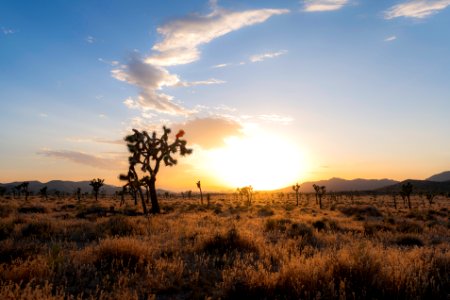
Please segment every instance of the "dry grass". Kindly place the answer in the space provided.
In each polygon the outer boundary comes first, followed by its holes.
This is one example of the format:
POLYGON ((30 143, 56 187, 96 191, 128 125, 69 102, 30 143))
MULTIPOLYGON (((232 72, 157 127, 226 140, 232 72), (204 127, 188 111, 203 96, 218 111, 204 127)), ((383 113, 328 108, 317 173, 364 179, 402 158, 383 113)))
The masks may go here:
POLYGON ((247 206, 231 195, 214 196, 209 207, 201 206, 198 199, 163 199, 161 204, 164 214, 146 217, 139 214, 134 206, 121 207, 116 199, 84 200, 79 204, 75 199, 42 200, 37 197, 27 200, 0 198, 0 299, 206 299, 339 299, 448 299, 450 295, 450 219, 448 199, 439 197, 433 207, 422 206, 419 199, 413 199, 414 209, 394 209, 390 203, 390 197, 360 197, 352 201, 340 199, 331 203, 325 202, 325 208, 321 211, 312 200, 297 207, 294 198, 280 200, 279 195, 258 194, 252 206, 247 206))

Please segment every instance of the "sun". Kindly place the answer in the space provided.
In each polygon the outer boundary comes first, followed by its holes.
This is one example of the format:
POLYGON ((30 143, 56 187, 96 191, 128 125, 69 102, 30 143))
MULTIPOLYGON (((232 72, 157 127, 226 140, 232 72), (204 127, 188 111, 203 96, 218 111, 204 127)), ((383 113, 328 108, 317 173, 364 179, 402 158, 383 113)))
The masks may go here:
POLYGON ((293 143, 289 140, 273 133, 261 132, 260 133, 242 137, 231 137, 226 140, 226 146, 212 152, 210 158, 211 159, 210 166, 218 180, 229 187, 235 188, 250 185, 257 190, 271 190, 286 187, 299 180, 304 174, 306 167, 303 152, 293 143))

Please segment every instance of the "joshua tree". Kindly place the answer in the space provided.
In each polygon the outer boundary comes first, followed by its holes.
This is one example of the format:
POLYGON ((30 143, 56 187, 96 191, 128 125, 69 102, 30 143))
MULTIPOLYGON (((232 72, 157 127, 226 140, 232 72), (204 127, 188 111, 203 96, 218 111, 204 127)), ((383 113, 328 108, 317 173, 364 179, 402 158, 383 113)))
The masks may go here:
POLYGON ((430 208, 433 203, 433 199, 435 198, 436 194, 432 192, 427 192, 426 195, 426 197, 429 203, 430 208))
POLYGON ((392 193, 392 196, 394 204, 395 209, 397 209, 397 205, 396 196, 398 196, 394 193, 392 193))
POLYGON ((0 196, 4 196, 6 192, 6 188, 2 186, 0 186, 0 196))
POLYGON ((81 189, 79 186, 76 191, 77 201, 81 201, 81 189))
POLYGON ((299 203, 299 190, 300 186, 297 182, 296 184, 292 186, 292 189, 295 191, 296 195, 296 204, 298 207, 299 203))
POLYGON ((95 195, 95 199, 96 201, 98 200, 98 196, 100 189, 104 184, 104 179, 96 178, 98 179, 95 179, 91 180, 90 185, 92 186, 94 195, 95 195))
POLYGON ((253 193, 253 188, 250 184, 250 186, 247 186, 240 188, 237 189, 238 194, 242 197, 244 197, 244 195, 247 199, 247 204, 250 205, 251 205, 253 193))
POLYGON ((47 187, 48 186, 44 186, 44 187, 40 189, 40 193, 41 197, 46 199, 47 200, 48 200, 47 187))
MULTIPOLYGON (((176 134, 174 141, 169 142, 169 135, 171 132, 170 128, 163 127, 163 133, 160 138, 155 131, 150 135, 145 131, 140 131, 133 129, 134 134, 124 137, 130 154, 129 161, 129 170, 128 175, 120 175, 124 178, 129 177, 133 183, 140 180, 136 169, 136 165, 140 165, 140 169, 144 174, 148 173, 149 175, 144 177, 145 181, 149 188, 150 198, 152 205, 151 213, 160 213, 156 190, 156 176, 160 168, 162 162, 167 166, 172 166, 177 164, 177 160, 173 158, 173 154, 179 152, 182 157, 192 153, 192 149, 186 147, 187 141, 182 139, 185 131, 181 130, 176 134)), ((144 198, 140 188, 138 191, 140 195, 144 213, 147 214, 144 198)))
POLYGON ((320 209, 322 209, 322 199, 323 197, 326 193, 326 187, 324 186, 319 186, 315 184, 313 184, 313 187, 315 191, 316 201, 316 202, 318 201, 320 209))
POLYGON ((406 199, 408 204, 409 209, 411 209, 411 203, 410 196, 412 192, 413 187, 411 183, 410 182, 406 182, 408 183, 402 184, 401 189, 401 195, 404 200, 406 199))
POLYGON ((196 184, 200 192, 201 204, 202 206, 203 204, 203 196, 201 187, 201 183, 199 179, 196 184))

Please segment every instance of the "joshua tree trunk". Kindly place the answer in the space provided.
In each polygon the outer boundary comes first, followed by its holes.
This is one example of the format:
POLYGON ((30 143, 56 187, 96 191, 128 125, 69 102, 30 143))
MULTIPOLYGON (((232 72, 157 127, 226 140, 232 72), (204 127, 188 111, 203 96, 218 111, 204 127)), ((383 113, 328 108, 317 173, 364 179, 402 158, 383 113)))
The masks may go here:
POLYGON ((153 213, 160 213, 160 209, 157 198, 156 187, 155 185, 156 179, 157 178, 151 177, 148 182, 150 193, 150 198, 152 206, 151 211, 153 213))
POLYGON ((296 192, 296 206, 300 205, 299 204, 299 194, 300 193, 296 192))

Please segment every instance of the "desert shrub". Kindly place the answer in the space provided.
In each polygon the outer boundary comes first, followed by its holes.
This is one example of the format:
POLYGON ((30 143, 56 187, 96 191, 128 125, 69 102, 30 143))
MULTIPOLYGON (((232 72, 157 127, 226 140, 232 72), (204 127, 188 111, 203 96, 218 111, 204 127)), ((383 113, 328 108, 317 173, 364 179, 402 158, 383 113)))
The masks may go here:
POLYGON ((402 235, 398 237, 394 240, 394 243, 399 246, 406 247, 413 247, 415 246, 420 247, 424 246, 424 242, 419 237, 412 235, 408 235, 410 234, 406 235, 402 235))
POLYGON ((46 241, 50 240, 53 236, 54 227, 53 227, 51 222, 47 220, 36 220, 38 221, 33 221, 29 223, 25 224, 21 231, 22 237, 31 238, 37 239, 41 241, 46 241))
POLYGON ((95 205, 89 207, 81 209, 76 215, 77 218, 85 218, 89 216, 89 215, 100 216, 106 216, 109 210, 106 208, 101 206, 95 205))
POLYGON ((27 214, 30 213, 46 213, 46 211, 45 207, 41 206, 25 206, 27 207, 22 207, 18 208, 18 212, 21 213, 27 214))
POLYGON ((365 222, 363 225, 365 235, 373 235, 379 232, 385 232, 390 231, 393 229, 390 227, 385 225, 385 224, 378 222, 365 222))
POLYGON ((326 218, 322 218, 322 219, 314 221, 312 224, 313 227, 319 231, 326 230, 333 231, 333 232, 337 231, 341 229, 337 222, 334 220, 326 218))
POLYGON ((96 224, 88 221, 80 220, 82 221, 69 225, 67 229, 68 235, 68 241, 76 242, 79 247, 83 246, 86 244, 99 239, 104 236, 103 232, 97 230, 96 224))
POLYGON ((293 222, 289 219, 269 219, 265 221, 265 223, 264 227, 265 231, 274 231, 285 232, 287 228, 288 225, 292 223, 293 222))
POLYGON ((349 207, 345 207, 340 209, 340 210, 344 215, 349 216, 356 216, 377 217, 382 217, 382 215, 380 211, 376 208, 372 206, 361 206, 363 207, 356 206, 353 206, 349 207))
POLYGON ((10 214, 14 212, 14 208, 9 205, 0 205, 0 218, 5 218, 9 216, 10 214))
POLYGON ((307 225, 303 223, 292 223, 287 231, 287 235, 292 238, 299 237, 307 238, 309 239, 313 237, 313 232, 312 228, 307 225))
POLYGON ((274 215, 274 211, 268 207, 263 207, 258 210, 258 216, 263 217, 273 216, 274 215))
POLYGON ((212 238, 205 241, 202 247, 202 251, 208 254, 218 256, 228 255, 232 254, 241 253, 258 253, 258 249, 252 242, 245 238, 241 236, 234 227, 224 234, 217 234, 212 238))
POLYGON ((134 269, 139 266, 143 266, 146 264, 147 260, 148 249, 144 243, 136 239, 128 237, 121 237, 119 238, 113 238, 102 240, 97 247, 93 250, 95 256, 94 261, 94 265, 99 269, 103 271, 112 271, 114 270, 119 271, 125 268, 134 269))
POLYGON ((397 231, 404 233, 422 233, 423 231, 423 227, 417 223, 408 221, 403 221, 397 225, 397 231))
POLYGON ((105 222, 101 223, 100 223, 97 230, 101 232, 103 234, 111 236, 125 236, 132 235, 134 231, 134 227, 132 223, 128 218, 121 216, 115 216, 110 218, 105 222))
POLYGON ((0 241, 6 239, 10 236, 14 229, 14 224, 13 222, 9 222, 5 220, 0 220, 0 241))

